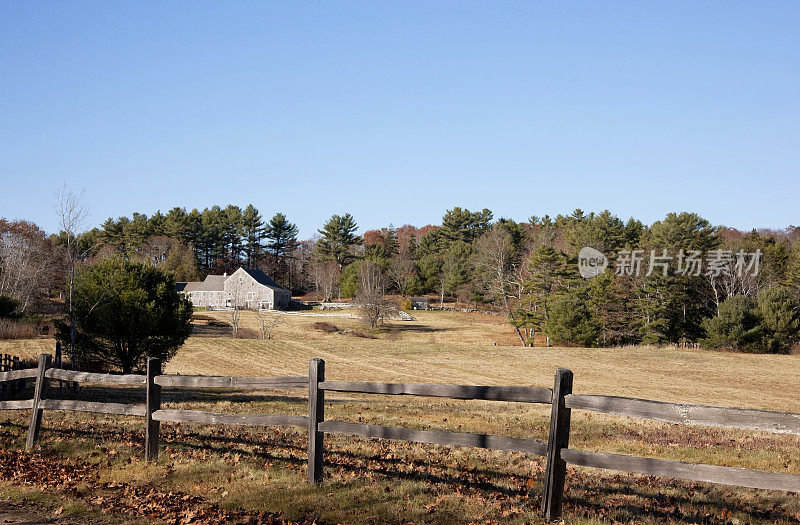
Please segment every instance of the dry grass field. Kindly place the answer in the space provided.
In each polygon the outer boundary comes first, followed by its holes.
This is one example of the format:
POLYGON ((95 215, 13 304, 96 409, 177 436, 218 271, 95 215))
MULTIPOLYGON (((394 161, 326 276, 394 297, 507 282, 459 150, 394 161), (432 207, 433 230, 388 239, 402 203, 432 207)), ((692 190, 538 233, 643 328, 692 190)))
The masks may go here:
MULTIPOLYGON (((0 501, 19 502, 35 499, 40 507, 77 518, 120 520, 93 500, 113 497, 114 490, 136 491, 143 487, 201 498, 207 505, 232 513, 274 512, 282 519, 331 523, 369 523, 538 522, 543 461, 520 454, 333 436, 326 437, 326 480, 320 488, 305 485, 305 433, 299 430, 226 428, 195 425, 163 425, 163 458, 154 466, 141 462, 143 426, 139 419, 46 412, 40 448, 60 461, 87 463, 96 469, 96 479, 84 487, 41 491, 34 483, 21 487, 20 476, 6 475, 0 483, 0 501)), ((800 356, 766 356, 664 348, 523 348, 514 346, 516 336, 501 319, 486 315, 443 312, 414 312, 415 321, 392 322, 365 338, 360 320, 339 316, 265 314, 282 316, 270 339, 232 339, 223 327, 208 326, 208 320, 229 321, 227 312, 201 312, 197 330, 167 367, 167 373, 260 376, 306 374, 309 358, 325 358, 327 379, 498 385, 551 386, 557 366, 573 369, 575 393, 598 393, 676 401, 800 412, 800 356), (318 320, 335 324, 343 333, 328 333, 312 328, 318 320)), ((800 520, 799 496, 571 467, 567 478, 566 522, 634 521, 639 522, 683 521, 713 523, 790 522, 800 520)), ((688 427, 574 411, 571 447, 800 474, 800 437, 688 427)), ((328 396, 326 418, 417 428, 469 431, 547 439, 548 407, 522 404, 342 394, 328 396)), ((234 413, 305 414, 306 402, 303 390, 245 393, 167 390, 164 395, 166 405, 234 413)), ((6 451, 16 452, 23 445, 26 414, 0 413, 0 442, 6 451)), ((0 351, 30 357, 53 350, 52 340, 0 341, 0 351)), ((85 388, 82 397, 128 401, 141 394, 123 389, 85 388)), ((255 314, 245 313, 241 326, 257 333, 260 324, 255 314)))

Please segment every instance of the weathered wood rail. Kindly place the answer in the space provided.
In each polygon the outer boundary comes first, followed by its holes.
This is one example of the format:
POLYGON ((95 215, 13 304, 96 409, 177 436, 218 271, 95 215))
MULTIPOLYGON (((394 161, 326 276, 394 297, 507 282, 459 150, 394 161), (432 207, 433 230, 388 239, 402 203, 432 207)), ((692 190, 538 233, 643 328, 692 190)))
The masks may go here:
MULTIPOLYGON (((145 456, 148 461, 157 461, 161 422, 220 425, 301 427, 308 430, 308 481, 315 485, 323 480, 324 435, 334 433, 361 437, 520 452, 545 458, 545 475, 541 512, 550 521, 561 516, 567 466, 571 465, 738 486, 800 493, 800 476, 790 474, 572 449, 569 445, 571 410, 586 410, 629 417, 657 420, 674 424, 733 428, 800 435, 800 414, 658 401, 614 396, 572 394, 573 373, 566 369, 558 369, 553 387, 493 386, 329 381, 325 379, 325 362, 320 359, 310 360, 308 376, 251 377, 163 375, 159 359, 148 359, 147 375, 130 374, 120 375, 70 371, 54 367, 52 356, 43 353, 35 369, 1 369, 0 384, 4 389, 14 382, 35 379, 33 399, 0 401, 0 410, 31 410, 26 446, 31 449, 37 440, 44 410, 78 411, 145 418, 145 456), (551 420, 546 442, 530 438, 385 426, 324 419, 325 391, 365 394, 422 396, 454 399, 546 404, 550 406, 551 420), (308 415, 254 414, 232 414, 190 410, 161 408, 161 388, 254 390, 308 388, 308 415), (50 381, 86 382, 143 388, 146 395, 145 405, 57 399, 48 396, 50 381)), ((6 366, 6 356, 0 361, 6 366)))
MULTIPOLYGON (((562 463, 618 471, 759 489, 800 492, 800 476, 796 475, 715 465, 701 464, 617 454, 568 449, 569 413, 572 409, 592 411, 629 417, 655 420, 676 424, 754 430, 782 434, 800 434, 800 414, 693 404, 664 402, 643 399, 601 395, 573 395, 570 388, 554 395, 553 405, 567 415, 563 421, 551 421, 551 444, 553 431, 567 437, 563 441, 554 445, 555 454, 562 463)), ((561 501, 549 506, 543 504, 543 511, 548 519, 557 519, 561 513, 561 501)), ((563 478, 553 490, 563 492, 563 478)))

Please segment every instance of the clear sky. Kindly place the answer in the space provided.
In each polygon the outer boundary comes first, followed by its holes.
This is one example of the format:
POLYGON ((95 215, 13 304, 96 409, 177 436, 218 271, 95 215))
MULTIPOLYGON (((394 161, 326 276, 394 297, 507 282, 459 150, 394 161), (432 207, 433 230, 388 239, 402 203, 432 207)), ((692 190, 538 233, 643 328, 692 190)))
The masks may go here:
POLYGON ((714 222, 743 228, 800 225, 800 2, 738 1, 690 2, 409 2, 45 2, 1 0, 0 13, 0 217, 29 219, 51 232, 57 227, 54 194, 65 183, 76 192, 84 188, 94 226, 108 217, 170 208, 253 203, 267 217, 282 210, 307 238, 333 213, 352 212, 363 230, 388 225, 438 223, 445 209, 458 205, 524 221, 528 216, 608 209, 625 219, 633 215, 650 223, 671 211, 696 211, 714 222))

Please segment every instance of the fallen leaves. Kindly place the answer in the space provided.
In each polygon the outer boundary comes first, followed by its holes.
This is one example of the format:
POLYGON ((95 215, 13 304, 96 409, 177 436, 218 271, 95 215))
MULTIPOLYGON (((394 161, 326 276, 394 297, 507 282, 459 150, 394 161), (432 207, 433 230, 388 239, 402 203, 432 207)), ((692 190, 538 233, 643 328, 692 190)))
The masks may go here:
MULTIPOLYGON (((163 491, 151 485, 136 485, 118 482, 101 482, 98 475, 99 469, 95 466, 73 460, 61 458, 53 454, 36 453, 29 454, 13 450, 0 450, 0 479, 52 491, 57 490, 81 499, 105 514, 120 515, 137 515, 178 525, 191 524, 240 523, 272 525, 294 523, 312 524, 313 520, 290 522, 279 515, 265 512, 253 513, 239 513, 225 511, 201 497, 177 491, 163 491)), ((65 507, 61 506, 52 515, 57 516, 63 513, 65 507)))

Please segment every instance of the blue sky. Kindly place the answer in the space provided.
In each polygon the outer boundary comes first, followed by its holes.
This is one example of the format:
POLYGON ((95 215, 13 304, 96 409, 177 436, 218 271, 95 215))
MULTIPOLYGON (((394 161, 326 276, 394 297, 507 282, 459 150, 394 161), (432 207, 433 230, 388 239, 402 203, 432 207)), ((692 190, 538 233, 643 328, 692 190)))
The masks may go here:
POLYGON ((800 225, 800 3, 794 2, 208 2, 0 2, 0 7, 0 216, 33 220, 50 232, 57 226, 53 195, 64 183, 77 192, 84 187, 93 225, 109 217, 171 208, 254 203, 266 217, 282 210, 308 238, 332 213, 352 212, 363 230, 388 225, 437 223, 446 209, 458 205, 524 221, 528 216, 608 209, 625 219, 633 215, 650 223, 670 211, 695 210, 714 222, 743 228, 800 225))

